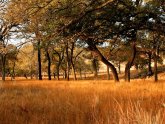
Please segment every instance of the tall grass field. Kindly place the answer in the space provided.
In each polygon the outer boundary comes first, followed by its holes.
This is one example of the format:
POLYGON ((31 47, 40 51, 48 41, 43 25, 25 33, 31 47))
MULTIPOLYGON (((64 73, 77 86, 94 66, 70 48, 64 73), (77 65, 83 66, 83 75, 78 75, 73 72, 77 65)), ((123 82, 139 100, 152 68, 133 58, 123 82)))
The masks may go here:
POLYGON ((165 81, 161 81, 157 83, 155 83, 149 80, 135 80, 130 83, 126 83, 121 81, 120 83, 115 83, 111 81, 69 81, 71 82, 63 81, 45 81, 47 80, 39 81, 34 80, 32 81, 9 81, 4 83, 0 83, 0 124, 165 124, 165 81))

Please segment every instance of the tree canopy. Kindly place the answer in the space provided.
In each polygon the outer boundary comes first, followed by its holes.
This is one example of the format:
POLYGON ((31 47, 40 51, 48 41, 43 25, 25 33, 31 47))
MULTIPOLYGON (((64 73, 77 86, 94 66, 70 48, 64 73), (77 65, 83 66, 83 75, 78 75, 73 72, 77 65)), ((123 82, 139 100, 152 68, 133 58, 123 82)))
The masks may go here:
MULTIPOLYGON (((134 65, 138 65, 136 58, 142 56, 142 54, 147 53, 147 55, 151 55, 149 63, 153 60, 154 62, 155 82, 157 77, 157 63, 160 56, 159 51, 163 52, 164 44, 165 22, 165 17, 164 13, 165 9, 165 0, 29 0, 11 0, 6 3, 5 12, 2 18, 10 24, 19 26, 19 31, 28 36, 30 36, 34 44, 37 44, 39 72, 39 76, 42 80, 42 64, 42 52, 45 51, 47 56, 49 70, 48 71, 51 76, 50 67, 53 60, 54 51, 56 55, 61 55, 55 48, 64 43, 62 53, 66 59, 58 59, 61 63, 65 60, 66 64, 66 69, 64 69, 68 78, 71 69, 75 70, 75 64, 73 61, 73 52, 79 45, 83 49, 92 52, 93 56, 104 63, 108 67, 110 68, 113 75, 114 81, 118 82, 119 80, 118 74, 115 65, 116 62, 126 62, 125 73, 125 80, 130 82, 130 68, 134 65)), ((149 70, 151 71, 151 66, 149 70)))

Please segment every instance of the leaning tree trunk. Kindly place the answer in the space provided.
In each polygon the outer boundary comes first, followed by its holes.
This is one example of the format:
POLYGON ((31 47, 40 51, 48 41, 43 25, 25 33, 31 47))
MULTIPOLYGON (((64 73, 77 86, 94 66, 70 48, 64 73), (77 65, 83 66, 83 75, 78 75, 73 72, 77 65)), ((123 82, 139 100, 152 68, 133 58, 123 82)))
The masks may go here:
POLYGON ((111 69, 113 76, 115 82, 119 82, 119 79, 117 71, 113 64, 110 63, 102 54, 98 49, 95 44, 91 41, 93 39, 88 39, 90 40, 86 41, 89 46, 88 45, 89 51, 90 49, 93 53, 94 51, 94 55, 95 53, 98 57, 100 61, 101 61, 111 69))
POLYGON ((41 67, 42 69, 41 62, 41 45, 39 40, 37 46, 38 44, 37 48, 38 46, 38 68, 39 80, 42 80, 42 72, 41 67))
POLYGON ((126 82, 130 82, 130 68, 132 67, 136 54, 136 44, 134 41, 132 44, 132 54, 130 59, 126 65, 125 70, 125 80, 126 82))
POLYGON ((5 81, 6 73, 6 55, 1 55, 2 65, 2 81, 5 81))
POLYGON ((113 76, 115 82, 119 82, 119 78, 117 72, 117 71, 113 64, 111 64, 108 60, 104 58, 102 54, 97 50, 96 52, 99 54, 100 60, 101 61, 111 69, 113 76))
POLYGON ((51 59, 48 51, 47 49, 46 54, 48 62, 48 80, 51 80, 51 59))

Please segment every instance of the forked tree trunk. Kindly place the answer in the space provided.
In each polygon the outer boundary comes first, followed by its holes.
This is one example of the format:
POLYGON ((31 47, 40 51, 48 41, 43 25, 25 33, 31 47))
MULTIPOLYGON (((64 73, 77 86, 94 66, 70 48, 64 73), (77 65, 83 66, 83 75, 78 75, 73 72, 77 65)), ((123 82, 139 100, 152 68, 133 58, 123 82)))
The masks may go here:
POLYGON ((90 40, 86 41, 89 47, 88 46, 89 50, 90 50, 95 53, 98 57, 100 61, 101 61, 111 69, 113 76, 115 82, 119 82, 119 79, 117 71, 113 64, 110 63, 102 54, 98 49, 94 43, 93 44, 92 39, 88 39, 90 40))
POLYGON ((37 46, 38 44, 37 48, 38 46, 38 72, 39 80, 42 80, 42 71, 41 67, 42 69, 41 62, 41 44, 39 40, 37 46))
POLYGON ((136 54, 136 44, 134 41, 132 44, 132 54, 130 59, 127 63, 125 69, 125 80, 126 82, 130 82, 130 68, 132 67, 136 54))

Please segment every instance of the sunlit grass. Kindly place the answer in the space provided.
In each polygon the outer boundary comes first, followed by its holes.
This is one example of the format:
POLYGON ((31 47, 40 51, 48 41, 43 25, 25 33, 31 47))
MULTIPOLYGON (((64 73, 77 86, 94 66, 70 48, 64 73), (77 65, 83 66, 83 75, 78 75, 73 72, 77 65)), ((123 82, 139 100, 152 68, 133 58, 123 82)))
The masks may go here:
POLYGON ((28 80, 16 81, 9 81, 5 83, 0 83, 0 123, 3 124, 164 124, 165 122, 165 81, 161 80, 159 83, 155 83, 148 79, 144 80, 135 80, 130 83, 126 83, 122 80, 121 83, 115 83, 112 81, 69 81, 71 82, 63 81, 38 81, 34 80, 32 81, 28 80))

